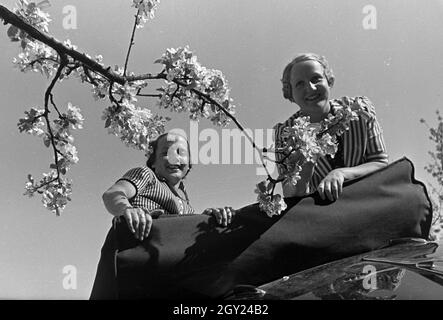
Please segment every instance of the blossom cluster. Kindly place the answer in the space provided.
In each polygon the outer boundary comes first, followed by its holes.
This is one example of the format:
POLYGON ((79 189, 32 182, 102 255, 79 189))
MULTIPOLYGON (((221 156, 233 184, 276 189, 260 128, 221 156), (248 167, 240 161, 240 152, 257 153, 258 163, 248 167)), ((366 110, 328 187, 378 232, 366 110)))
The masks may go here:
POLYGON ((25 111, 25 117, 20 119, 17 125, 20 132, 24 132, 30 134, 41 137, 45 134, 44 128, 45 124, 42 117, 45 111, 41 109, 32 108, 28 111, 25 111))
MULTIPOLYGON (((37 42, 26 33, 13 25, 8 28, 7 34, 11 41, 20 42, 22 50, 18 57, 13 59, 13 63, 23 72, 29 71, 40 72, 48 77, 53 73, 57 65, 58 61, 56 52, 51 48, 39 42, 37 42)), ((18 7, 14 9, 14 12, 26 22, 43 32, 49 32, 48 27, 51 20, 48 13, 41 10, 39 5, 25 0, 19 0, 18 7)))
MULTIPOLYGON (((21 17, 24 21, 33 26, 41 31, 45 32, 49 31, 48 27, 51 20, 49 14, 43 11, 40 7, 45 4, 43 0, 42 4, 36 4, 36 3, 25 0, 19 0, 15 9, 14 7, 14 13, 21 17)), ((22 48, 25 48, 27 42, 33 40, 27 33, 21 30, 14 26, 10 26, 7 32, 9 38, 13 41, 20 41, 22 48)))
MULTIPOLYGON (((335 155, 337 148, 337 144, 336 137, 333 137, 328 133, 320 135, 321 127, 310 123, 310 117, 301 117, 296 119, 293 126, 284 128, 281 137, 281 145, 279 150, 283 151, 283 153, 292 153, 297 151, 301 153, 306 162, 316 162, 318 158, 327 155, 335 155)), ((288 166, 293 167, 293 163, 287 162, 288 166)))
MULTIPOLYGON (((96 86, 96 93, 107 87, 113 104, 104 110, 102 118, 105 122, 105 128, 107 128, 109 133, 119 137, 127 146, 147 152, 150 141, 156 138, 165 131, 165 126, 169 118, 155 115, 148 109, 136 106, 138 92, 147 86, 147 82, 142 80, 127 82, 122 85, 117 83, 113 84, 111 90, 109 90, 109 84, 96 86)), ((118 74, 123 75, 124 69, 116 66, 115 71, 118 74)))
MULTIPOLYGON (((274 151, 282 155, 281 165, 283 169, 279 179, 284 184, 288 183, 295 186, 300 179, 300 174, 303 165, 309 162, 316 163, 320 157, 328 156, 334 157, 338 149, 338 142, 337 137, 343 134, 350 126, 350 122, 358 119, 365 103, 364 98, 357 98, 353 99, 346 97, 336 101, 341 105, 336 107, 334 114, 328 114, 330 115, 319 123, 311 123, 309 117, 299 117, 294 120, 294 124, 290 127, 284 128, 277 146, 274 151)), ((284 208, 279 204, 282 200, 281 196, 273 194, 273 182, 263 181, 257 185, 258 200, 260 207, 264 211, 270 216, 280 214, 284 208)))
POLYGON ((158 5, 160 2, 160 0, 133 0, 133 2, 132 6, 136 8, 138 10, 137 13, 137 20, 136 24, 137 28, 142 28, 147 21, 154 18, 155 16, 155 10, 157 9, 158 5))
POLYGON ((77 163, 78 159, 76 147, 73 145, 74 139, 71 130, 82 129, 84 119, 79 108, 68 102, 67 113, 62 114, 56 119, 52 121, 51 128, 51 133, 46 128, 45 122, 43 120, 44 110, 42 109, 31 108, 30 111, 25 111, 25 117, 20 119, 19 120, 18 124, 19 131, 34 135, 42 138, 45 146, 49 147, 52 142, 58 151, 59 160, 57 164, 52 164, 51 166, 59 169, 64 175, 71 165, 77 163))
POLYGON ((435 187, 433 183, 429 183, 428 187, 433 209, 433 219, 430 234, 430 238, 435 241, 439 241, 442 237, 443 231, 443 212, 442 214, 443 206, 443 117, 437 109, 436 113, 437 121, 437 125, 434 127, 429 126, 427 122, 423 119, 419 120, 428 127, 429 133, 428 137, 434 145, 434 150, 428 152, 428 153, 432 160, 426 164, 425 169, 431 176, 436 183, 437 187, 435 187))
POLYGON ((27 41, 25 46, 23 48, 22 52, 19 53, 17 57, 13 58, 13 63, 20 71, 25 72, 32 71, 41 73, 49 77, 53 75, 59 64, 58 57, 55 51, 51 48, 39 42, 31 41, 27 41))
POLYGON ((256 185, 256 189, 255 191, 258 195, 257 199, 259 206, 260 210, 266 213, 270 217, 281 214, 281 212, 285 210, 287 206, 281 195, 277 194, 273 195, 274 183, 270 182, 267 180, 261 182, 256 185))
POLYGON ((77 163, 79 159, 78 159, 76 147, 73 145, 74 139, 70 130, 75 130, 82 129, 84 119, 78 107, 74 106, 70 103, 68 103, 66 114, 62 114, 58 119, 53 120, 52 131, 53 129, 53 135, 55 142, 55 146, 60 152, 62 157, 57 165, 64 175, 71 165, 77 163))
POLYGON ((166 76, 165 85, 159 89, 161 96, 158 104, 160 108, 166 108, 178 112, 188 111, 191 119, 196 120, 203 118, 210 119, 215 125, 222 126, 226 126, 230 120, 220 106, 227 112, 232 115, 235 113, 235 106, 232 100, 229 96, 230 92, 227 81, 221 71, 207 68, 201 65, 197 60, 197 56, 186 47, 183 48, 169 49, 156 62, 164 65, 166 76), (197 91, 203 95, 199 95, 197 91))
POLYGON ((44 121, 45 111, 42 109, 33 108, 25 112, 25 117, 20 119, 18 123, 19 131, 34 135, 42 138, 45 146, 49 147, 52 143, 57 152, 57 162, 50 164, 50 172, 43 174, 43 177, 39 183, 35 184, 33 177, 28 174, 28 181, 25 186, 26 191, 25 194, 31 197, 36 192, 41 193, 44 206, 50 210, 59 214, 66 204, 70 199, 71 189, 71 182, 60 176, 66 174, 72 165, 78 162, 77 150, 73 143, 74 139, 72 135, 72 130, 82 129, 84 119, 79 108, 68 102, 67 113, 60 114, 58 118, 53 120, 50 133, 44 121))
MULTIPOLYGON (((425 166, 426 171, 435 179, 437 180, 438 185, 443 186, 443 118, 438 110, 436 113, 438 122, 438 125, 435 127, 429 127, 429 138, 435 145, 435 151, 430 151, 427 153, 431 156, 432 162, 425 166)), ((421 123, 427 123, 422 118, 421 123)))
POLYGON ((433 184, 428 184, 429 196, 432 204, 433 214, 430 232, 429 238, 434 241, 439 241, 442 239, 443 229, 443 217, 442 213, 443 205, 443 186, 439 185, 437 189, 433 184))
POLYGON ((117 105, 112 105, 105 109, 101 118, 105 121, 105 126, 108 130, 109 133, 119 137, 126 145, 143 151, 148 152, 148 146, 150 141, 155 139, 161 134, 165 132, 165 127, 166 123, 169 119, 157 115, 153 115, 147 108, 140 108, 128 102, 124 102, 117 105))
POLYGON ((340 106, 336 106, 334 115, 330 114, 329 113, 328 117, 321 122, 321 132, 328 132, 330 135, 339 136, 343 134, 349 128, 350 122, 358 119, 359 115, 365 117, 366 114, 362 112, 362 105, 370 105, 368 98, 364 97, 358 97, 352 98, 345 96, 344 98, 332 100, 340 106))
POLYGON ((42 195, 42 203, 46 208, 58 216, 63 210, 71 199, 72 189, 72 182, 59 175, 56 170, 52 169, 47 173, 43 173, 42 179, 36 184, 32 175, 28 174, 28 180, 25 185, 25 195, 32 197, 36 192, 42 195))
MULTIPOLYGON (((227 81, 221 71, 203 67, 189 48, 168 49, 157 62, 164 65, 165 84, 160 90, 159 106, 176 112, 187 111, 192 119, 208 118, 216 125, 223 126, 228 124, 235 111, 227 81)), ((57 80, 61 81, 73 77, 92 85, 92 92, 95 99, 109 98, 111 105, 103 111, 102 118, 109 133, 117 136, 127 145, 149 153, 149 142, 165 131, 165 126, 169 118, 152 114, 150 110, 136 105, 137 97, 141 90, 147 86, 147 80, 133 81, 122 84, 112 82, 104 76, 71 57, 67 58, 57 80)), ((65 114, 60 113, 51 98, 51 104, 59 116, 56 120, 49 120, 49 110, 33 108, 25 112, 25 117, 19 120, 18 126, 19 130, 40 137, 47 147, 53 146, 55 162, 50 165, 51 172, 45 173, 42 180, 37 184, 29 180, 26 185, 26 194, 32 195, 36 192, 41 193, 46 207, 59 213, 68 201, 71 190, 71 183, 66 181, 62 176, 79 160, 71 131, 82 127, 83 118, 78 108, 69 104, 65 114)), ((33 39, 13 25, 8 31, 9 38, 13 41, 20 42, 22 51, 13 61, 14 65, 23 72, 39 72, 49 77, 54 76, 60 67, 61 59, 56 51, 48 46, 33 39)), ((49 15, 41 10, 40 6, 47 0, 38 4, 25 0, 20 0, 15 13, 22 17, 24 21, 42 31, 47 33, 50 20, 49 15)), ((159 0, 133 0, 132 4, 137 10, 137 27, 141 27, 148 19, 152 19, 159 3, 159 0)), ((78 48, 67 39, 63 45, 72 51, 78 48)), ((122 76, 126 76, 123 68, 116 66, 114 72, 122 76)), ((102 56, 98 55, 93 60, 104 67, 102 56)))

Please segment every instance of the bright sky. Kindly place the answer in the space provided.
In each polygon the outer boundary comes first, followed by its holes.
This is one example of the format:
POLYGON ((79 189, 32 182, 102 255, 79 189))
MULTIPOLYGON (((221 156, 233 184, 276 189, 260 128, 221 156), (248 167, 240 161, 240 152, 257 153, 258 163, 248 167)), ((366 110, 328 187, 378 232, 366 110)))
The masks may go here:
MULTIPOLYGON (((160 66, 152 64, 167 48, 189 45, 205 66, 222 70, 229 81, 233 98, 238 106, 237 117, 247 128, 264 130, 264 142, 268 138, 265 132, 277 122, 284 120, 297 110, 296 105, 284 100, 281 93, 280 79, 284 66, 299 52, 317 52, 327 57, 335 73, 336 81, 332 97, 366 95, 374 102, 392 161, 406 155, 416 164, 416 178, 425 181, 429 178, 423 169, 428 159, 427 152, 431 147, 425 127, 418 120, 423 117, 434 123, 434 111, 440 107, 443 94, 443 65, 440 61, 443 54, 443 43, 438 36, 443 27, 443 1, 393 0, 389 1, 337 0, 333 1, 205 0, 162 0, 154 20, 138 31, 130 65, 130 70, 139 73, 160 71, 160 66), (376 9, 376 29, 365 29, 364 24, 374 27, 374 20, 368 22, 362 8, 370 4, 376 9)), ((108 135, 100 118, 106 102, 94 100, 88 87, 73 80, 64 82, 55 88, 55 99, 61 106, 70 102, 81 108, 86 120, 84 128, 75 135, 80 161, 68 174, 73 180, 73 199, 61 216, 57 218, 43 207, 39 198, 29 199, 22 196, 27 173, 37 176, 48 168, 51 155, 38 138, 19 133, 16 123, 31 106, 42 106, 44 90, 49 82, 39 74, 23 74, 12 67, 12 58, 19 53, 17 44, 9 41, 6 35, 7 27, 0 25, 0 84, 2 100, 0 147, 2 158, 0 166, 0 203, 3 216, 0 228, 0 298, 17 299, 87 299, 91 290, 101 248, 112 218, 105 210, 101 200, 101 194, 129 169, 144 164, 144 155, 123 145, 118 138, 108 135), (63 268, 70 265, 77 269, 77 289, 67 290, 63 286, 63 268)), ((69 39, 83 51, 92 55, 102 54, 107 65, 123 64, 131 31, 134 12, 130 1, 104 1, 58 0, 53 2, 48 10, 53 20, 49 31, 59 40, 69 39), (77 29, 64 29, 63 20, 67 15, 63 10, 68 4, 75 7, 77 15, 77 29)), ((193 206, 199 211, 207 207, 228 205, 240 207, 255 201, 254 187, 264 177, 256 176, 257 164, 200 164, 195 166, 186 183, 193 206)), ((201 151, 207 143, 204 139, 219 139, 221 161, 223 152, 221 131, 205 120, 197 124, 201 142, 190 140, 201 151), (205 132, 213 135, 205 138, 204 128, 216 129, 205 132)), ((182 128, 189 134, 190 122, 185 114, 162 113, 174 117, 168 128, 182 128)), ((154 101, 146 99, 139 101, 157 112, 154 101)), ((11 9, 16 1, 4 0, 1 4, 11 9)), ((245 155, 243 147, 230 152, 245 155)))

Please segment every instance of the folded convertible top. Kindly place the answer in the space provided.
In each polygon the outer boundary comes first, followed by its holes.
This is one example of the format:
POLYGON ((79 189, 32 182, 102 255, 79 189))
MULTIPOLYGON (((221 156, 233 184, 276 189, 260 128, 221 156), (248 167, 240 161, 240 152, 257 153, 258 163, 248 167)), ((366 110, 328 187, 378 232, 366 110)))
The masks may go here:
POLYGON ((231 225, 226 228, 217 226, 214 218, 205 215, 183 216, 167 216, 154 220, 149 238, 141 242, 135 239, 128 229, 124 221, 117 223, 109 232, 102 251, 91 299, 128 299, 137 298, 162 299, 219 298, 228 294, 233 287, 240 284, 259 285, 289 274, 344 257, 372 250, 387 245, 390 239, 406 237, 428 238, 432 217, 432 210, 425 186, 414 178, 414 168, 410 160, 403 158, 370 175, 345 183, 342 196, 335 202, 321 200, 317 193, 306 197, 287 199, 288 209, 282 215, 270 218, 260 211, 256 203, 240 209, 231 225))

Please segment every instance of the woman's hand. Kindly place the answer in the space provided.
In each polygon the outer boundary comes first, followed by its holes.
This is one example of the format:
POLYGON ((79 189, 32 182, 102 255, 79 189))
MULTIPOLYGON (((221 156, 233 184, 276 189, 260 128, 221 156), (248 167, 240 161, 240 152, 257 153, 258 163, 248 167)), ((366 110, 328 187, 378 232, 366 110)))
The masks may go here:
POLYGON ((131 208, 133 207, 125 209, 122 215, 125 219, 127 223, 129 228, 134 235, 136 239, 138 239, 141 241, 148 237, 152 224, 152 219, 151 215, 146 212, 141 208, 131 208))
POLYGON ((383 161, 375 161, 371 162, 367 162, 354 167, 348 167, 338 168, 331 171, 320 183, 317 189, 319 193, 323 200, 327 198, 332 201, 337 200, 342 192, 342 186, 344 181, 355 179, 381 169, 386 166, 387 166, 387 162, 383 161))
POLYGON ((334 201, 338 199, 342 192, 343 183, 345 178, 343 171, 339 169, 334 169, 321 181, 317 188, 320 196, 323 200, 328 199, 331 201, 334 201))
POLYGON ((214 216, 216 219, 218 224, 219 224, 225 227, 229 225, 231 223, 234 216, 236 212, 236 210, 231 207, 226 207, 222 208, 209 208, 204 210, 203 214, 210 215, 214 216))

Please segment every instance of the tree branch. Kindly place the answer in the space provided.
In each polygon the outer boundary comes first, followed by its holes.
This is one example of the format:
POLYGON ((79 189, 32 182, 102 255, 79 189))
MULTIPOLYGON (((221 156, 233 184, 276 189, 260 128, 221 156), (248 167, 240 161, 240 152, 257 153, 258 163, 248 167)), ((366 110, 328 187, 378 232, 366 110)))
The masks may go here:
POLYGON ((137 96, 144 97, 160 98, 163 96, 160 94, 142 94, 138 93, 137 96))
POLYGON ((52 147, 53 147, 54 157, 57 173, 57 178, 60 184, 60 171, 58 165, 58 154, 59 150, 56 147, 56 145, 50 122, 49 115, 49 101, 52 95, 52 90, 59 79, 62 72, 64 68, 68 62, 68 58, 64 55, 60 55, 60 64, 57 70, 56 74, 48 87, 45 93, 44 102, 45 110, 45 114, 44 118, 45 118, 52 147))
MULTIPOLYGON (((206 94, 200 91, 195 89, 191 89, 191 91, 201 98, 216 106, 229 118, 233 121, 238 128, 239 128, 249 141, 260 157, 260 161, 263 168, 264 168, 269 179, 273 179, 270 174, 268 169, 265 164, 264 161, 262 150, 258 147, 253 139, 244 128, 236 118, 230 113, 218 102, 212 98, 211 98, 209 94, 206 94)), ((187 85, 177 80, 173 82, 182 87, 186 87, 187 85)))
POLYGON ((126 57, 124 66, 124 70, 123 75, 126 76, 127 68, 132 47, 135 43, 134 42, 135 34, 137 25, 138 17, 138 11, 137 14, 135 16, 134 23, 133 27, 130 41, 126 57))
MULTIPOLYGON (((109 67, 106 67, 89 57, 87 55, 67 46, 44 32, 39 30, 25 21, 20 17, 3 6, 0 5, 0 18, 4 19, 4 24, 11 24, 28 34, 29 36, 55 50, 59 55, 61 59, 56 75, 47 90, 45 96, 45 108, 46 112, 45 117, 47 122, 49 134, 52 142, 57 163, 57 152, 52 132, 49 121, 49 115, 48 102, 50 98, 51 91, 59 78, 63 70, 68 64, 68 56, 84 65, 85 71, 89 70, 101 75, 110 82, 109 95, 111 101, 119 106, 112 93, 112 87, 115 82, 123 86, 127 82, 142 80, 166 79, 166 75, 164 70, 155 75, 150 73, 131 76, 126 76, 127 66, 135 34, 136 22, 134 25, 133 31, 125 63, 123 75, 118 74, 109 67)), ((262 151, 238 120, 225 108, 208 94, 195 89, 190 89, 184 81, 188 79, 179 80, 177 79, 173 81, 179 86, 186 88, 205 102, 215 105, 219 110, 225 114, 227 118, 231 119, 235 124, 243 133, 259 155, 261 163, 265 170, 270 181, 276 181, 271 176, 265 164, 262 151)), ((85 72, 88 79, 92 82, 89 74, 85 72)))
POLYGON ((27 33, 28 35, 52 48, 60 54, 66 55, 80 62, 95 72, 100 74, 108 80, 122 85, 126 82, 130 82, 139 80, 158 79, 166 79, 166 75, 161 73, 157 75, 153 75, 149 73, 135 76, 122 76, 113 71, 110 66, 106 68, 94 60, 90 58, 85 54, 66 46, 61 42, 36 28, 23 20, 17 15, 0 4, 0 18, 4 19, 4 24, 9 24, 13 25, 27 33))
POLYGON ((51 104, 58 114, 59 118, 63 118, 62 114, 61 114, 56 105, 54 101, 53 95, 51 92, 49 95, 51 104))

